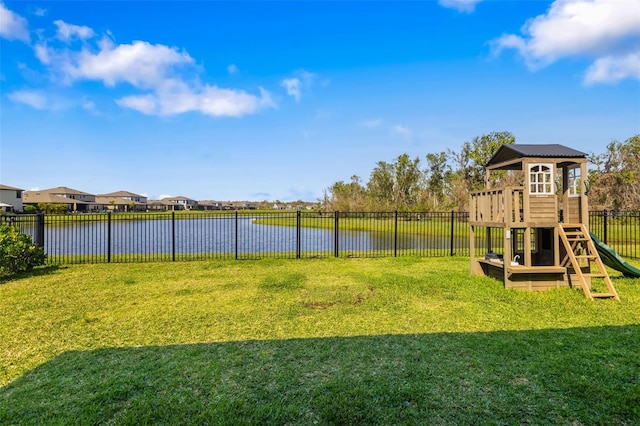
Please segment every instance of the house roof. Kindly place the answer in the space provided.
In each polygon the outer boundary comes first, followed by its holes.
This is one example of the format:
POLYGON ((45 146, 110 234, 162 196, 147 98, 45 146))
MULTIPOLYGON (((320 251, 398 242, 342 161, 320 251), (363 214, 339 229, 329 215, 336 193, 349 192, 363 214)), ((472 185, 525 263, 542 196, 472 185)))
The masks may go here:
POLYGON ((118 191, 110 193, 100 194, 96 194, 97 197, 131 197, 146 198, 145 196, 127 191, 121 190, 122 191, 118 191))
POLYGON ((129 200, 125 199, 121 197, 114 197, 96 196, 95 204, 106 205, 112 204, 113 205, 132 205, 130 204, 139 205, 145 205, 145 203, 129 200))
POLYGON ((23 189, 9 186, 7 185, 0 184, 0 190, 9 190, 24 191, 23 189))
POLYGON ((177 202, 171 199, 165 198, 164 198, 160 200, 148 200, 146 204, 149 205, 156 205, 160 204, 161 205, 179 205, 177 202))
POLYGON ((62 187, 58 187, 41 190, 38 192, 42 193, 61 194, 86 195, 95 195, 89 193, 78 190, 72 188, 61 186, 62 187))
POLYGON ((61 204, 66 204, 70 205, 75 204, 92 204, 85 201, 67 198, 50 193, 45 192, 41 191, 27 191, 23 193, 23 203, 30 204, 40 203, 61 204))
POLYGON ((161 200, 165 200, 178 201, 178 200, 185 201, 189 201, 198 202, 195 200, 187 197, 181 196, 178 196, 174 197, 166 197, 161 200))
POLYGON ((500 147, 487 163, 485 167, 496 165, 505 162, 521 158, 564 158, 571 159, 586 158, 587 154, 559 144, 505 144, 500 147))

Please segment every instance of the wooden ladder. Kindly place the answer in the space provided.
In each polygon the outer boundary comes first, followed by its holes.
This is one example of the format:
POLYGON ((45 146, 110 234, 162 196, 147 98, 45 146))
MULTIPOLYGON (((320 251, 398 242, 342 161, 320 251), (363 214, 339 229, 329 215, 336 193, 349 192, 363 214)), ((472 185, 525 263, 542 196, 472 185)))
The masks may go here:
POLYGON ((561 223, 559 227, 559 233, 567 252, 567 259, 563 260, 563 266, 568 267, 569 262, 586 297, 590 299, 599 298, 613 298, 619 301, 619 297, 601 259, 585 225, 583 224, 573 224, 561 223), (590 278, 602 278, 607 287, 608 291, 603 293, 594 293, 591 291, 590 278), (591 261, 597 266, 598 273, 584 273, 582 267, 586 267, 590 271, 591 261))

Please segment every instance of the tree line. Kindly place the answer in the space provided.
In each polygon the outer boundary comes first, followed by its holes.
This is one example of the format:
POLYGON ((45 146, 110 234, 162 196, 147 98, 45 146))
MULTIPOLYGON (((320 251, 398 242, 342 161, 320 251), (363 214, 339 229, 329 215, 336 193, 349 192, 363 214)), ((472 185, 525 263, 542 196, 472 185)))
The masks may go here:
MULTIPOLYGON (((465 142, 458 151, 450 150, 437 153, 428 153, 422 158, 418 157, 412 158, 406 153, 399 155, 393 162, 378 161, 365 183, 360 176, 352 175, 349 182, 339 181, 324 190, 324 209, 335 211, 442 211, 449 210, 468 211, 469 192, 485 188, 485 165, 502 144, 514 144, 517 140, 512 133, 504 131, 477 136, 465 142)), ((636 134, 623 142, 613 141, 608 144, 604 153, 588 153, 590 165, 588 179, 590 209, 600 210, 640 210, 640 134, 636 134)), ((524 185, 524 177, 522 173, 493 172, 490 177, 494 185, 524 185)))

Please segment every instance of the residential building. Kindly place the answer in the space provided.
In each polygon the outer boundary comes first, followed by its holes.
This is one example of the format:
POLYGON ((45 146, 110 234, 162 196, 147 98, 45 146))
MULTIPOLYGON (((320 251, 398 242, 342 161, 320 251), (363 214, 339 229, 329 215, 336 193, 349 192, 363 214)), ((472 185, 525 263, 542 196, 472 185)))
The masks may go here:
POLYGON ((48 189, 31 191, 25 191, 23 194, 23 203, 32 205, 43 204, 64 204, 69 211, 76 212, 90 212, 100 210, 96 203, 96 196, 92 194, 66 187, 56 187, 48 189))
POLYGON ((184 210, 184 205, 180 204, 176 202, 165 198, 161 200, 147 200, 146 207, 148 211, 167 211, 184 210))
POLYGON ((106 210, 118 212, 119 211, 143 211, 147 210, 147 197, 127 191, 118 191, 116 192, 96 195, 96 205, 102 210, 106 210))
POLYGON ((23 212, 23 202, 22 195, 24 190, 22 189, 6 185, 0 184, 0 212, 23 212))
POLYGON ((198 207, 198 202, 195 200, 182 196, 179 196, 175 197, 167 197, 162 199, 161 201, 165 200, 174 202, 182 206, 184 210, 188 210, 197 209, 198 207))
POLYGON ((223 207, 223 203, 221 202, 210 200, 201 200, 197 202, 199 207, 200 208, 204 210, 221 210, 223 207))

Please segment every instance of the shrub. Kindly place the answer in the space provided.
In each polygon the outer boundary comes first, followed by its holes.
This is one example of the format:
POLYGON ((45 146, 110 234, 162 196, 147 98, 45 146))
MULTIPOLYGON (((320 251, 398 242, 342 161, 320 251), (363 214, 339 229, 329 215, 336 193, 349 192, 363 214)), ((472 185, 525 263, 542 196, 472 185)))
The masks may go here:
POLYGON ((34 214, 38 211, 36 206, 28 204, 29 205, 24 205, 23 210, 24 213, 30 214, 34 214))
POLYGON ((68 212, 67 205, 63 204, 43 203, 37 203, 37 210, 44 213, 51 214, 63 214, 68 212))
POLYGON ((43 248, 35 244, 29 235, 20 233, 18 229, 5 223, 0 224, 0 275, 10 275, 19 272, 32 270, 36 266, 44 265, 46 259, 46 255, 43 248))

